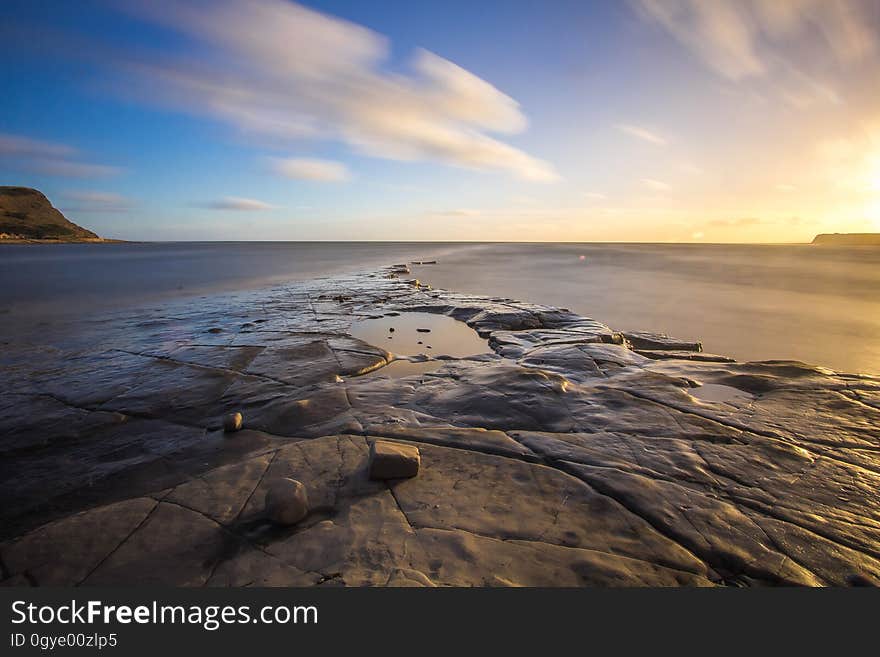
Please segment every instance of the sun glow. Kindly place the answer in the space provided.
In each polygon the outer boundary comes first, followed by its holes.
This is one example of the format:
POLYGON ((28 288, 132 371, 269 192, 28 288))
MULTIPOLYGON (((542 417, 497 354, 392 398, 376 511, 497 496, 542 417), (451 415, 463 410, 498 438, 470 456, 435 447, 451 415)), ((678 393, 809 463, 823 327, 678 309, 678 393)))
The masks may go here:
POLYGON ((869 158, 869 166, 867 179, 869 191, 880 192, 880 154, 869 158))
POLYGON ((866 217, 870 223, 873 230, 880 232, 880 198, 877 198, 867 204, 866 209, 866 217))

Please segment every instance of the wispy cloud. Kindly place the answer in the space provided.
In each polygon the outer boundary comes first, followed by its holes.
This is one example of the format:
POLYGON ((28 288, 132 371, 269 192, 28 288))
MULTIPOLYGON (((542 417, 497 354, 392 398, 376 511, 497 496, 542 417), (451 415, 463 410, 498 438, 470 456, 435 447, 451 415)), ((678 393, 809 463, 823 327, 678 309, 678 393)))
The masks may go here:
POLYGON ((438 217, 457 218, 476 217, 481 215, 481 211, 468 208, 456 208, 458 209, 441 210, 433 211, 426 213, 432 216, 438 217))
POLYGON ((159 54, 128 63, 128 71, 148 78, 153 100, 159 93, 163 101, 191 112, 215 116, 244 131, 284 139, 299 139, 305 136, 341 141, 370 156, 401 160, 432 160, 469 168, 506 171, 524 179, 547 182, 558 177, 551 165, 493 137, 489 133, 515 134, 525 129, 527 122, 517 102, 486 81, 443 58, 426 51, 418 51, 411 62, 411 75, 382 70, 390 52, 386 38, 364 27, 282 0, 220 0, 183 3, 160 0, 132 8, 139 15, 182 33, 193 41, 192 58, 163 59, 159 54))
POLYGON ((350 176, 344 163, 327 160, 306 158, 292 158, 288 159, 274 158, 271 161, 271 166, 274 172, 283 177, 321 182, 337 182, 345 180, 350 176))
POLYGON ((792 226, 803 226, 817 223, 815 219, 807 219, 798 216, 768 217, 764 218, 751 216, 727 218, 715 219, 707 222, 706 226, 713 228, 730 229, 740 229, 760 226, 765 227, 777 225, 792 226))
POLYGON ((201 204, 201 207, 205 207, 209 209, 235 211, 263 211, 273 209, 275 206, 259 200, 240 197, 225 197, 220 199, 201 204))
POLYGON ((605 200, 608 198, 605 194, 597 192, 588 192, 583 194, 585 198, 591 200, 605 200))
POLYGON ((116 193, 95 191, 85 191, 81 192, 71 192, 65 195, 62 206, 62 210, 73 212, 104 212, 123 213, 131 209, 133 205, 132 201, 126 197, 116 193))
POLYGON ((22 157, 28 159, 36 159, 40 158, 55 159, 65 158, 74 154, 75 150, 67 145, 41 141, 18 135, 0 134, 0 155, 22 157))
POLYGON ((647 187, 653 190, 662 192, 671 190, 671 186, 664 182, 655 179, 649 178, 643 178, 641 182, 647 187))
POLYGON ((59 160, 53 161, 45 160, 27 162, 27 168, 42 174, 52 176, 74 178, 96 178, 113 176, 123 172, 119 167, 59 160))
MULTIPOLYGON (((735 82, 751 81, 750 87, 766 82, 766 93, 771 94, 792 108, 801 111, 818 106, 844 104, 842 90, 834 87, 845 84, 839 73, 843 70, 854 76, 858 69, 876 77, 877 55, 880 50, 880 32, 876 29, 880 16, 880 7, 875 0, 631 0, 644 18, 660 25, 679 42, 691 51, 703 64, 720 75, 735 82)), ((763 94, 744 88, 743 93, 752 100, 762 98, 763 94)))
POLYGON ((876 16, 876 0, 635 0, 643 15, 661 25, 682 44, 692 51, 708 66, 723 76, 735 80, 764 75, 780 62, 797 63, 793 54, 806 45, 813 52, 846 65, 865 58, 877 49, 878 33, 870 28, 872 15, 876 16))
POLYGON ((750 226, 759 225, 765 222, 758 218, 754 217, 738 217, 740 218, 721 219, 709 220, 708 225, 712 227, 723 228, 738 228, 750 226))
POLYGON ((619 130, 629 135, 656 145, 664 146, 668 144, 668 140, 664 137, 655 133, 648 129, 634 124, 617 124, 615 127, 619 130))
POLYGON ((50 176, 80 178, 92 178, 116 175, 122 171, 119 167, 81 162, 71 159, 77 155, 76 149, 64 144, 42 141, 19 135, 0 134, 0 160, 5 161, 15 168, 39 173, 50 176))

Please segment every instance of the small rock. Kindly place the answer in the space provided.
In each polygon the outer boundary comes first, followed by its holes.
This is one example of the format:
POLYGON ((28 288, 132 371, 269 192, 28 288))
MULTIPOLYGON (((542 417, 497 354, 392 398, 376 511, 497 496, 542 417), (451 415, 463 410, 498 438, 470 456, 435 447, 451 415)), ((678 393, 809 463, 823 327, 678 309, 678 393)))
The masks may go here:
POLYGON ((430 333, 431 331, 431 329, 425 328, 416 328, 417 332, 424 333, 430 333))
POLYGON ((294 479, 284 478, 273 482, 268 489, 265 496, 265 510, 268 517, 273 523, 283 525, 293 525, 303 519, 308 513, 309 509, 307 493, 304 484, 294 479))
POLYGON ((234 412, 226 415, 223 420, 223 428, 225 432, 235 432, 240 430, 243 425, 243 418, 242 414, 238 412, 234 412))
POLYGON ((209 329, 208 328, 208 332, 213 334, 217 334, 222 332, 222 329, 218 327, 213 327, 209 329))
POLYGON ((388 331, 393 333, 395 331, 394 327, 390 327, 388 331))
POLYGON ((377 480, 408 478, 417 476, 420 465, 420 453, 417 447, 409 445, 381 440, 377 440, 371 444, 369 473, 370 479, 377 480))

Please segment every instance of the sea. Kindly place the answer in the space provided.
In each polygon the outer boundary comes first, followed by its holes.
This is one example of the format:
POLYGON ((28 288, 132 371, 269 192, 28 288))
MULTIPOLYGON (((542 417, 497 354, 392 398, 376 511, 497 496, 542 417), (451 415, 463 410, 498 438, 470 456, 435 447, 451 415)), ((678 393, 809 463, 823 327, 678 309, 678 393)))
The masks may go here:
POLYGON ((0 339, 39 321, 57 321, 124 308, 190 298, 197 304, 203 296, 270 287, 287 282, 362 271, 405 262, 436 260, 436 264, 412 265, 413 275, 435 287, 480 295, 510 298, 563 307, 603 322, 616 330, 661 332, 680 338, 702 340, 705 351, 745 360, 793 359, 849 373, 880 374, 880 248, 801 245, 753 245, 576 243, 230 242, 43 245, 0 245, 0 339))

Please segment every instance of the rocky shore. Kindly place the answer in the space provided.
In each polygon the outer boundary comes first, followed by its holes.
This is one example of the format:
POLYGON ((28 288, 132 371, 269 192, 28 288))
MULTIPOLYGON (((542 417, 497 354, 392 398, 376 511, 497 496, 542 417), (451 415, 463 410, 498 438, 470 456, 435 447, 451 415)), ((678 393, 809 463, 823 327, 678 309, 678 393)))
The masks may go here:
POLYGON ((742 363, 704 352, 696 340, 617 332, 599 322, 558 308, 430 289, 411 279, 405 266, 309 282, 55 325, 3 340, 0 427, 0 578, 5 585, 329 586, 852 585, 880 583, 880 377, 841 374, 792 361, 742 363), (405 376, 386 376, 394 340, 379 346, 352 337, 353 323, 409 312, 438 313, 465 323, 489 342, 486 352, 463 357, 432 353, 435 369, 405 376), (398 479, 370 478, 370 461, 377 440, 416 447, 416 475, 398 479), (308 507, 305 517, 289 525, 271 521, 265 493, 289 478, 305 486, 295 492, 308 507), (242 413, 242 429, 223 432, 225 415, 242 413))

